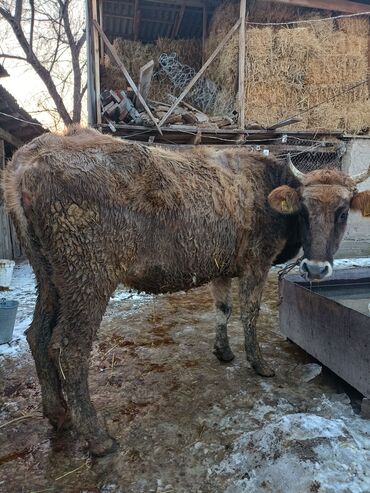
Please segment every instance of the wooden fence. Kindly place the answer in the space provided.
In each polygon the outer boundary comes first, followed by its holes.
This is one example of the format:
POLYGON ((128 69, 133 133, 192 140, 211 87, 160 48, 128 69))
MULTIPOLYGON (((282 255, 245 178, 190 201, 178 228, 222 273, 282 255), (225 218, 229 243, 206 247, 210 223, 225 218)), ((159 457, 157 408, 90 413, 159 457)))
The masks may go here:
MULTIPOLYGON (((20 245, 16 235, 15 229, 6 211, 2 194, 0 189, 0 259, 16 259, 22 256, 22 253, 20 245)), ((0 173, 5 169, 5 156, 4 141, 0 139, 0 173)))

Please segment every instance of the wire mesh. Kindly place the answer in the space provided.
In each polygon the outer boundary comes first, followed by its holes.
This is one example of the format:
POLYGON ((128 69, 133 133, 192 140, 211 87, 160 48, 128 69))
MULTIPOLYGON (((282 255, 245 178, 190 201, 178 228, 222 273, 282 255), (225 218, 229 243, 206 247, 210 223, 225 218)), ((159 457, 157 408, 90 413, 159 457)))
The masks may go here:
MULTIPOLYGON (((166 78, 172 84, 172 93, 176 95, 180 94, 194 77, 197 73, 195 69, 187 65, 180 62, 176 53, 162 53, 159 58, 159 62, 160 68, 154 76, 158 79, 166 78)), ((201 78, 194 86, 185 98, 203 111, 209 111, 213 108, 218 90, 217 86, 212 80, 205 78, 201 78)))

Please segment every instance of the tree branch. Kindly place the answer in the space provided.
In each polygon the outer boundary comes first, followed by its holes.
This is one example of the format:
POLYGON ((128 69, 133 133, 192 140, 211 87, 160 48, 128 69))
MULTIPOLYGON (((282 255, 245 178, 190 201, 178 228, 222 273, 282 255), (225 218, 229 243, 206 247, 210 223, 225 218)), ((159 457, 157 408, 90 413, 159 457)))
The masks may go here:
MULTIPOLYGON (((7 10, 0 7, 0 13, 8 22, 13 31, 13 32, 26 56, 26 60, 34 69, 45 85, 59 112, 61 117, 66 125, 72 124, 72 120, 56 87, 50 73, 42 64, 33 51, 25 35, 20 22, 18 22, 16 16, 13 17, 7 10)), ((22 0, 17 0, 16 11, 16 15, 19 15, 19 11, 21 11, 22 5, 22 0)))
POLYGON ((34 0, 29 0, 30 7, 31 11, 30 30, 30 35, 29 42, 31 50, 33 49, 33 41, 34 23, 35 17, 34 0))
POLYGON ((9 59, 15 59, 28 62, 26 61, 28 60, 24 57, 13 55, 1 53, 0 56, 0 58, 9 59))

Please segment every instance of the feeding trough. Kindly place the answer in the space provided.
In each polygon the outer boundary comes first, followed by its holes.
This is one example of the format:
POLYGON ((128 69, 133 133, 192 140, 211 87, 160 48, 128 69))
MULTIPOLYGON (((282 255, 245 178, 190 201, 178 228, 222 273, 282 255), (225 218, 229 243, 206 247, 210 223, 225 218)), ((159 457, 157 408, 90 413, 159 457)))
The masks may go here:
POLYGON ((368 308, 370 301, 370 267, 359 269, 346 269, 335 271, 332 277, 320 283, 305 282, 301 276, 294 274, 288 275, 280 280, 280 329, 283 335, 295 343, 364 395, 362 406, 363 415, 370 416, 370 313, 368 308))

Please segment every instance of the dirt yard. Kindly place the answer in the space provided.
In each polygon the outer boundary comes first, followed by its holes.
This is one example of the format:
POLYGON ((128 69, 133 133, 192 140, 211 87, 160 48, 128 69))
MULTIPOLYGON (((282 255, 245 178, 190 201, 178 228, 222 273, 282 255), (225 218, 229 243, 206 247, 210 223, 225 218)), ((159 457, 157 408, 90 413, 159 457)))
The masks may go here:
POLYGON ((270 379, 259 377, 249 367, 245 359, 236 290, 234 285, 234 311, 230 324, 230 339, 236 358, 230 364, 220 364, 213 354, 214 319, 212 301, 207 287, 186 293, 153 297, 117 290, 110 303, 95 345, 91 361, 90 388, 95 406, 120 445, 119 452, 101 459, 90 459, 84 444, 70 436, 57 436, 40 414, 40 393, 32 359, 21 334, 29 323, 35 298, 32 272, 26 263, 16 268, 12 290, 5 295, 20 301, 15 344, 0 347, 0 493, 58 492, 73 493, 325 493, 370 493, 370 422, 359 417, 360 396, 298 348, 278 335, 278 303, 276 271, 271 273, 261 310, 259 331, 264 353, 278 375, 270 379))

